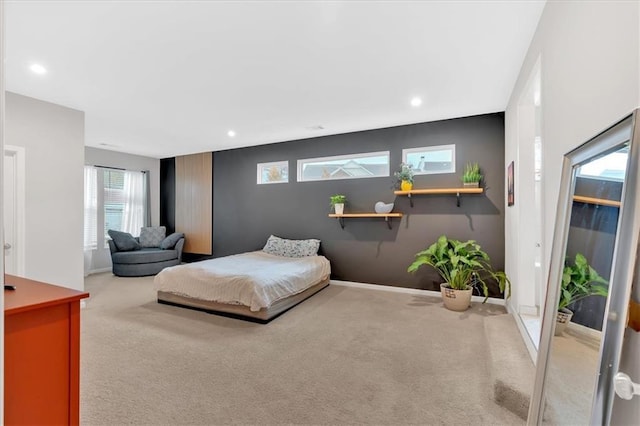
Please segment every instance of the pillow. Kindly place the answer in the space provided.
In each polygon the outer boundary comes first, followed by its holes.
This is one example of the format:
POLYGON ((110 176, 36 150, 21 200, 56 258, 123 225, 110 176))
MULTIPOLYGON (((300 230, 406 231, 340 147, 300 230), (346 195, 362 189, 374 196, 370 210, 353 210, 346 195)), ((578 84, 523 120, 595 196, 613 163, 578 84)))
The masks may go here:
POLYGON ((173 249, 176 243, 182 238, 184 238, 184 234, 182 233, 172 233, 172 234, 163 239, 163 240, 159 245, 160 248, 164 250, 169 249, 173 249))
POLYGON ((263 249, 264 252, 278 256, 291 257, 300 257, 313 256, 317 255, 321 241, 317 239, 297 240, 290 240, 281 238, 271 235, 268 240, 263 249))
POLYGON ((138 250, 141 248, 140 245, 133 236, 129 233, 113 230, 108 230, 108 234, 111 238, 119 251, 129 251, 138 250))
POLYGON ((166 226, 158 226, 156 227, 142 227, 141 230, 139 239, 141 247, 159 247, 161 242, 165 239, 166 233, 166 226))

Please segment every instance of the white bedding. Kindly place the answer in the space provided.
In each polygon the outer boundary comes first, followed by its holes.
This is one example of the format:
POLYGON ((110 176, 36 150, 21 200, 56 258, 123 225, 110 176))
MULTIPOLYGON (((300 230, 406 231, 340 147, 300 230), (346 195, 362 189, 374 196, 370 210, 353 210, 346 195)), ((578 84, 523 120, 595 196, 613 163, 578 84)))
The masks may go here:
POLYGON ((220 303, 245 305, 255 312, 268 307, 274 302, 303 291, 328 277, 330 273, 330 262, 323 256, 313 256, 294 258, 273 255, 259 251, 251 252, 165 268, 154 278, 155 290, 168 292, 183 296, 220 303))

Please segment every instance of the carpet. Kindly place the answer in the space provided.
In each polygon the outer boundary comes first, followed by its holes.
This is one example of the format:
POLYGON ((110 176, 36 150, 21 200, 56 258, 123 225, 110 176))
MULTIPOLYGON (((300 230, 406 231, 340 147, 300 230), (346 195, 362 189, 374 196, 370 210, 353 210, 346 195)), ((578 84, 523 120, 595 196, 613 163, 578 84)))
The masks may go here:
POLYGON ((458 313, 445 310, 439 298, 345 287, 332 285, 266 325, 252 323, 156 303, 152 277, 123 278, 104 273, 86 278, 85 289, 92 294, 81 314, 81 423, 88 425, 141 424, 357 424, 509 425, 524 424, 523 420, 494 402, 488 341, 484 329, 484 318, 507 314, 501 306, 474 304, 469 311, 458 313))

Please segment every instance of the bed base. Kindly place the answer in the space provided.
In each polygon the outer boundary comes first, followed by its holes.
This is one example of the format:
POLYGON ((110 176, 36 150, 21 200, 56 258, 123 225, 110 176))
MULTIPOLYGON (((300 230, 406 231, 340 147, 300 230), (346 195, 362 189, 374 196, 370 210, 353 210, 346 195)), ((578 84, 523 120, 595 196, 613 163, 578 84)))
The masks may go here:
POLYGON ((274 303, 268 308, 264 308, 256 312, 252 312, 248 306, 226 304, 187 297, 164 291, 157 291, 157 303, 181 307, 206 312, 212 314, 264 324, 268 323, 303 301, 325 288, 329 285, 329 278, 326 278, 302 292, 280 300, 274 303))

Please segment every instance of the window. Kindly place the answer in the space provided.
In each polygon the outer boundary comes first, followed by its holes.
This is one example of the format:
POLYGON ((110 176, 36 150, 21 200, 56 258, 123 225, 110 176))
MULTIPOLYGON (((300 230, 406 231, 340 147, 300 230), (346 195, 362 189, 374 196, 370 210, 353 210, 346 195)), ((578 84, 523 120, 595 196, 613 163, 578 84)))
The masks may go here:
POLYGON ((445 145, 405 149, 402 152, 403 162, 412 165, 415 175, 455 173, 455 145, 445 145))
POLYGON ((97 222, 98 211, 97 188, 97 170, 93 167, 85 166, 84 171, 84 249, 97 249, 97 231, 98 227, 97 222))
POLYGON ((104 213, 104 226, 103 230, 105 238, 109 238, 107 232, 109 229, 118 230, 123 230, 123 220, 125 199, 124 194, 124 172, 119 170, 101 170, 103 175, 104 213))
POLYGON ((288 183, 288 161, 278 161, 280 162, 261 163, 257 164, 257 184, 288 183))
POLYGON ((365 178, 382 177, 389 176, 389 151, 376 152, 308 159, 297 160, 297 176, 299 182, 324 180, 365 178))
POLYGON ((110 229, 128 232, 135 236, 139 234, 141 227, 145 226, 146 186, 145 176, 143 172, 110 169, 85 166, 85 201, 84 224, 84 249, 94 249, 100 246, 107 247, 108 231, 110 229))
POLYGON ((586 164, 578 168, 577 172, 577 176, 587 178, 604 180, 617 181, 621 182, 624 181, 628 156, 628 148, 626 148, 601 157, 586 164))

